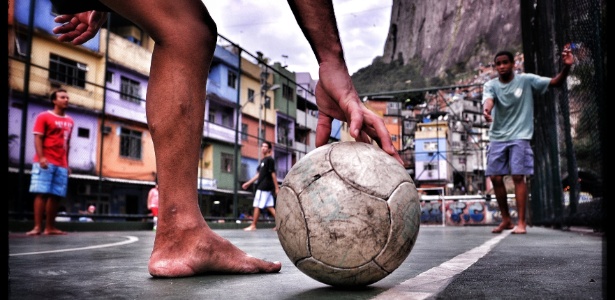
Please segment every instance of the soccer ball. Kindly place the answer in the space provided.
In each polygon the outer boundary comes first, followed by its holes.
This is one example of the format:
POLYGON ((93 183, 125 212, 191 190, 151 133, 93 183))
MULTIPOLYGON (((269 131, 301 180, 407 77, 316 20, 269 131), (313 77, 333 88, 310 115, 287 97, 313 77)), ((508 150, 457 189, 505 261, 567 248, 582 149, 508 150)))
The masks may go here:
POLYGON ((286 254, 299 270, 316 280, 329 285, 343 287, 364 286, 377 282, 398 268, 407 257, 415 244, 420 224, 420 206, 418 193, 410 176, 399 162, 374 145, 358 142, 338 142, 320 147, 310 152, 292 167, 281 185, 276 204, 276 223, 278 237, 286 254))

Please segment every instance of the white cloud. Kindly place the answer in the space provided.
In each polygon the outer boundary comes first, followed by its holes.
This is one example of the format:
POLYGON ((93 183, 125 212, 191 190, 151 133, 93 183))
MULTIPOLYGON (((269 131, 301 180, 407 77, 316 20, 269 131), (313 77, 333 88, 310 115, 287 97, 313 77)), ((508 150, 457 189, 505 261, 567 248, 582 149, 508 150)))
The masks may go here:
MULTIPOLYGON (((280 62, 287 65, 289 70, 297 72, 309 72, 314 79, 318 78, 318 65, 310 47, 294 18, 286 0, 249 1, 239 0, 203 0, 211 15, 218 25, 218 33, 253 55, 260 51, 273 62, 280 62)), ((392 0, 380 1, 334 0, 334 7, 346 60, 351 74, 366 66, 370 65, 374 58, 382 55, 390 21, 392 0)))

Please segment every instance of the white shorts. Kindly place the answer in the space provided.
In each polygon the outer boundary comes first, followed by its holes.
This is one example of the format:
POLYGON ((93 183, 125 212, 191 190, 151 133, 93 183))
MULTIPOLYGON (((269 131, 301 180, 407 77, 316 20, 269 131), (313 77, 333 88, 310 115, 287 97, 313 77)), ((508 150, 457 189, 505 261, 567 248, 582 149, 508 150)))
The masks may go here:
POLYGON ((253 203, 253 207, 257 207, 261 209, 268 207, 273 207, 274 205, 274 200, 273 195, 271 191, 265 191, 257 190, 254 199, 253 203))

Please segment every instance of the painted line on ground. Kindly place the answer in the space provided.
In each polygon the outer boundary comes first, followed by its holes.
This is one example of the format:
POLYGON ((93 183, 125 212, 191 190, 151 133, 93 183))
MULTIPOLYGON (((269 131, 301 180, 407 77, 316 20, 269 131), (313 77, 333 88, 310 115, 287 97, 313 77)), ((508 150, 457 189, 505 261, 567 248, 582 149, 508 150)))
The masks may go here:
POLYGON ((45 251, 33 252, 21 253, 9 254, 9 256, 17 256, 34 255, 56 253, 78 251, 103 248, 117 246, 133 243, 139 240, 137 237, 131 236, 124 236, 128 239, 125 241, 114 243, 92 246, 76 248, 72 248, 55 250, 45 251))
POLYGON ((459 274, 468 268, 489 252, 496 245, 503 239, 510 234, 513 230, 506 230, 501 234, 470 250, 457 256, 450 260, 445 262, 438 266, 424 272, 376 296, 373 300, 409 299, 416 300, 432 298, 452 281, 453 277, 459 274))

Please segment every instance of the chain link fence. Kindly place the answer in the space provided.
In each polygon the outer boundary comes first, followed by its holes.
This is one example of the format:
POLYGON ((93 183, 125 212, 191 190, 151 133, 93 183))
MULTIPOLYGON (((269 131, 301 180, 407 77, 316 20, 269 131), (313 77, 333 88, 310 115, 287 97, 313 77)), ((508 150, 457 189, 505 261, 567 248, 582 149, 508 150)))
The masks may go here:
POLYGON ((606 2, 595 0, 571 1, 521 1, 522 31, 525 62, 525 71, 546 76, 553 76, 562 69, 561 52, 566 47, 570 47, 576 59, 565 87, 556 89, 539 98, 535 105, 535 133, 533 142, 535 151, 535 174, 531 182, 530 216, 532 224, 559 227, 578 225, 592 226, 596 230, 602 229, 603 177, 603 132, 601 111, 605 111, 604 100, 604 80, 606 76, 606 43, 604 39, 604 24, 606 16, 606 2))

